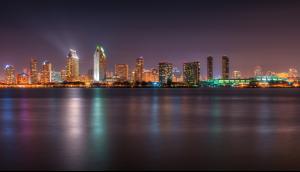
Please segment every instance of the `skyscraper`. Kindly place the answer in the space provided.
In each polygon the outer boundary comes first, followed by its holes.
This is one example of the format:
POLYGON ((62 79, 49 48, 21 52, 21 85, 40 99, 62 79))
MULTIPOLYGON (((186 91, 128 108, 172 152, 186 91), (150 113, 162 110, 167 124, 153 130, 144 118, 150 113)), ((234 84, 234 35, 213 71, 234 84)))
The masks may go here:
POLYGON ((128 79, 128 73, 129 69, 127 64, 116 64, 115 67, 115 74, 118 78, 119 77, 120 80, 127 81, 128 79))
POLYGON ((15 71, 14 66, 10 65, 6 65, 4 71, 5 69, 5 83, 8 84, 15 84, 16 82, 15 71))
POLYGON ((207 78, 208 80, 212 80, 213 78, 213 58, 214 57, 211 56, 207 57, 207 78))
POLYGON ((42 70, 41 83, 46 84, 51 82, 52 80, 52 64, 48 61, 44 61, 42 66, 42 70))
POLYGON ((31 60, 30 67, 30 82, 31 84, 35 84, 39 82, 38 77, 38 73, 37 60, 32 58, 31 60))
POLYGON ((200 80, 200 63, 198 62, 192 62, 188 63, 184 63, 183 66, 183 70, 184 82, 189 85, 198 85, 200 80))
POLYGON ((159 82, 162 84, 171 84, 172 82, 172 75, 173 67, 172 63, 164 62, 160 62, 159 65, 159 82))
POLYGON ((222 56, 222 79, 229 79, 229 71, 230 73, 229 68, 229 58, 226 56, 222 56))
POLYGON ((140 82, 144 81, 143 80, 143 75, 144 65, 144 61, 143 57, 140 57, 136 59, 135 75, 135 81, 140 82))
POLYGON ((105 81, 106 77, 107 67, 107 60, 103 47, 97 45, 96 50, 94 54, 94 71, 93 73, 94 77, 94 81, 97 82, 101 81, 105 81))
POLYGON ((76 51, 71 49, 70 48, 68 55, 67 54, 67 59, 66 76, 66 80, 69 82, 74 82, 79 81, 79 57, 77 55, 76 51))

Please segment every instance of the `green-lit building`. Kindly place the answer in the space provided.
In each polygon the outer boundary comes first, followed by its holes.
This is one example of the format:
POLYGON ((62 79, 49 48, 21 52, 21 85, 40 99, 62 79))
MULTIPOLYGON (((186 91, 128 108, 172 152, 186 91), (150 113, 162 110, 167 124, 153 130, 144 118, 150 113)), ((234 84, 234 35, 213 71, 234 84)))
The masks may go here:
POLYGON ((251 79, 212 79, 214 80, 209 80, 202 82, 203 86, 214 87, 233 87, 241 84, 245 84, 246 85, 250 83, 251 81, 251 79))

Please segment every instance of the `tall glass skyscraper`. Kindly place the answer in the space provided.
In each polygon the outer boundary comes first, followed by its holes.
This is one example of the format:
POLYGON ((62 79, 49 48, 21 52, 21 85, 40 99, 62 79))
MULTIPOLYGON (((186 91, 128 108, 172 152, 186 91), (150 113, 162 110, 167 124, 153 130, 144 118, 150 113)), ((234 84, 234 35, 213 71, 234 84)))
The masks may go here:
POLYGON ((38 77, 38 73, 37 60, 32 58, 30 64, 30 82, 31 84, 35 84, 39 82, 38 77))
POLYGON ((95 82, 104 81, 105 81, 106 77, 107 65, 107 60, 103 47, 97 45, 96 50, 94 54, 94 62, 93 75, 93 79, 95 82))
POLYGON ((200 80, 200 63, 198 62, 191 62, 189 63, 184 63, 183 68, 183 70, 184 82, 187 83, 187 84, 192 86, 193 85, 198 85, 200 80))
POLYGON ((140 57, 136 59, 135 75, 135 81, 142 82, 143 80, 143 75, 144 65, 144 61, 143 57, 140 57))
POLYGON ((68 55, 67 54, 67 59, 66 76, 66 80, 69 82, 74 82, 79 81, 79 57, 77 55, 76 51, 72 49, 70 49, 68 55))
POLYGON ((229 79, 229 71, 230 73, 229 66, 229 58, 226 56, 222 56, 222 79, 229 79))
POLYGON ((6 65, 5 68, 5 80, 6 84, 14 84, 16 83, 15 70, 14 66, 10 65, 6 65))
POLYGON ((171 84, 172 82, 173 67, 172 63, 162 62, 160 63, 159 64, 159 80, 161 84, 171 84))
POLYGON ((42 75, 41 82, 44 84, 50 83, 52 80, 51 81, 52 77, 52 64, 48 61, 44 61, 43 65, 42 66, 42 75))
POLYGON ((211 56, 207 57, 207 78, 208 80, 212 80, 213 78, 213 58, 214 57, 211 56))

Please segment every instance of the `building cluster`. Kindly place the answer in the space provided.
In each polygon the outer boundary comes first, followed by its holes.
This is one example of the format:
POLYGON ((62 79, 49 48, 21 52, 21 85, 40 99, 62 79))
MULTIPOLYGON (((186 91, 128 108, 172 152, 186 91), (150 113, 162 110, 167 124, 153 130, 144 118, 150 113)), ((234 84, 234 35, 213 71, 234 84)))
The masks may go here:
MULTIPOLYGON (((67 55, 65 68, 59 71, 54 70, 52 63, 48 61, 44 61, 40 67, 36 59, 32 58, 30 62, 30 69, 25 69, 17 75, 14 66, 10 65, 5 65, 5 79, 4 84, 9 85, 46 85, 60 83, 83 83, 87 85, 99 84, 106 85, 111 85, 117 83, 120 85, 124 84, 139 85, 147 83, 153 83, 160 86, 170 86, 175 84, 183 86, 199 86, 202 81, 209 83, 230 83, 237 81, 244 81, 241 72, 236 70, 232 71, 232 75, 230 77, 230 61, 228 56, 222 56, 221 69, 221 77, 217 79, 214 76, 214 58, 211 56, 207 57, 207 74, 206 79, 201 80, 200 69, 200 61, 184 62, 182 68, 182 72, 170 62, 159 62, 157 68, 145 69, 144 64, 144 58, 140 57, 136 59, 134 69, 130 70, 128 64, 115 64, 114 68, 114 72, 109 72, 107 65, 107 57, 103 47, 98 45, 94 53, 93 60, 93 68, 86 75, 80 74, 79 59, 76 50, 70 49, 67 55)), ((297 70, 292 68, 286 73, 277 73, 269 71, 264 73, 261 66, 256 66, 254 72, 254 77, 258 78, 262 78, 265 76, 276 76, 280 78, 297 78, 298 74, 297 70)))

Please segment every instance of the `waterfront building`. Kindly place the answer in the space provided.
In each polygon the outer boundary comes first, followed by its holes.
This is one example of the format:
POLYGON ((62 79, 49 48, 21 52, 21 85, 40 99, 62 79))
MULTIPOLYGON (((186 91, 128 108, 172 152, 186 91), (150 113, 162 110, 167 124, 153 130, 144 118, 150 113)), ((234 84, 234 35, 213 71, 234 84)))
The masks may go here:
POLYGON ((214 78, 213 75, 213 58, 214 57, 210 56, 208 57, 207 58, 207 78, 208 80, 212 80, 214 78))
POLYGON ((93 80, 96 82, 104 82, 107 76, 106 74, 107 72, 107 58, 105 54, 104 50, 102 46, 97 45, 96 50, 94 54, 94 63, 93 76, 93 80))
POLYGON ((198 85, 200 81, 200 63, 198 62, 191 62, 187 63, 184 63, 183 66, 183 74, 184 82, 189 85, 198 85))
POLYGON ((79 58, 76 51, 72 49, 70 49, 68 55, 67 54, 67 59, 66 76, 66 81, 70 82, 74 82, 79 81, 79 58))
POLYGON ((160 62, 159 65, 159 82, 162 84, 171 84, 172 82, 172 75, 173 67, 172 63, 164 62, 160 62))
POLYGON ((142 82, 143 80, 143 75, 144 65, 144 61, 143 57, 140 57, 136 59, 135 71, 134 75, 135 74, 134 80, 137 82, 142 82))
POLYGON ((115 74, 119 79, 123 81, 127 81, 128 80, 128 76, 129 68, 127 64, 116 64, 115 67, 115 74))
POLYGON ((241 72, 239 71, 233 71, 233 79, 241 79, 241 72))
POLYGON ((44 84, 51 83, 52 75, 52 64, 48 61, 44 61, 42 66, 42 70, 41 83, 44 84))
POLYGON ((6 65, 4 71, 5 69, 5 83, 8 84, 14 84, 16 83, 15 70, 14 66, 10 65, 6 65))
POLYGON ((27 73, 23 72, 17 75, 17 84, 24 85, 29 84, 29 75, 27 73))
POLYGON ((229 66, 229 58, 226 56, 222 56, 222 79, 229 79, 229 71, 230 73, 229 66))
POLYGON ((30 83, 33 84, 37 84, 39 82, 38 77, 38 71, 37 62, 38 64, 37 60, 32 58, 30 62, 30 83))

